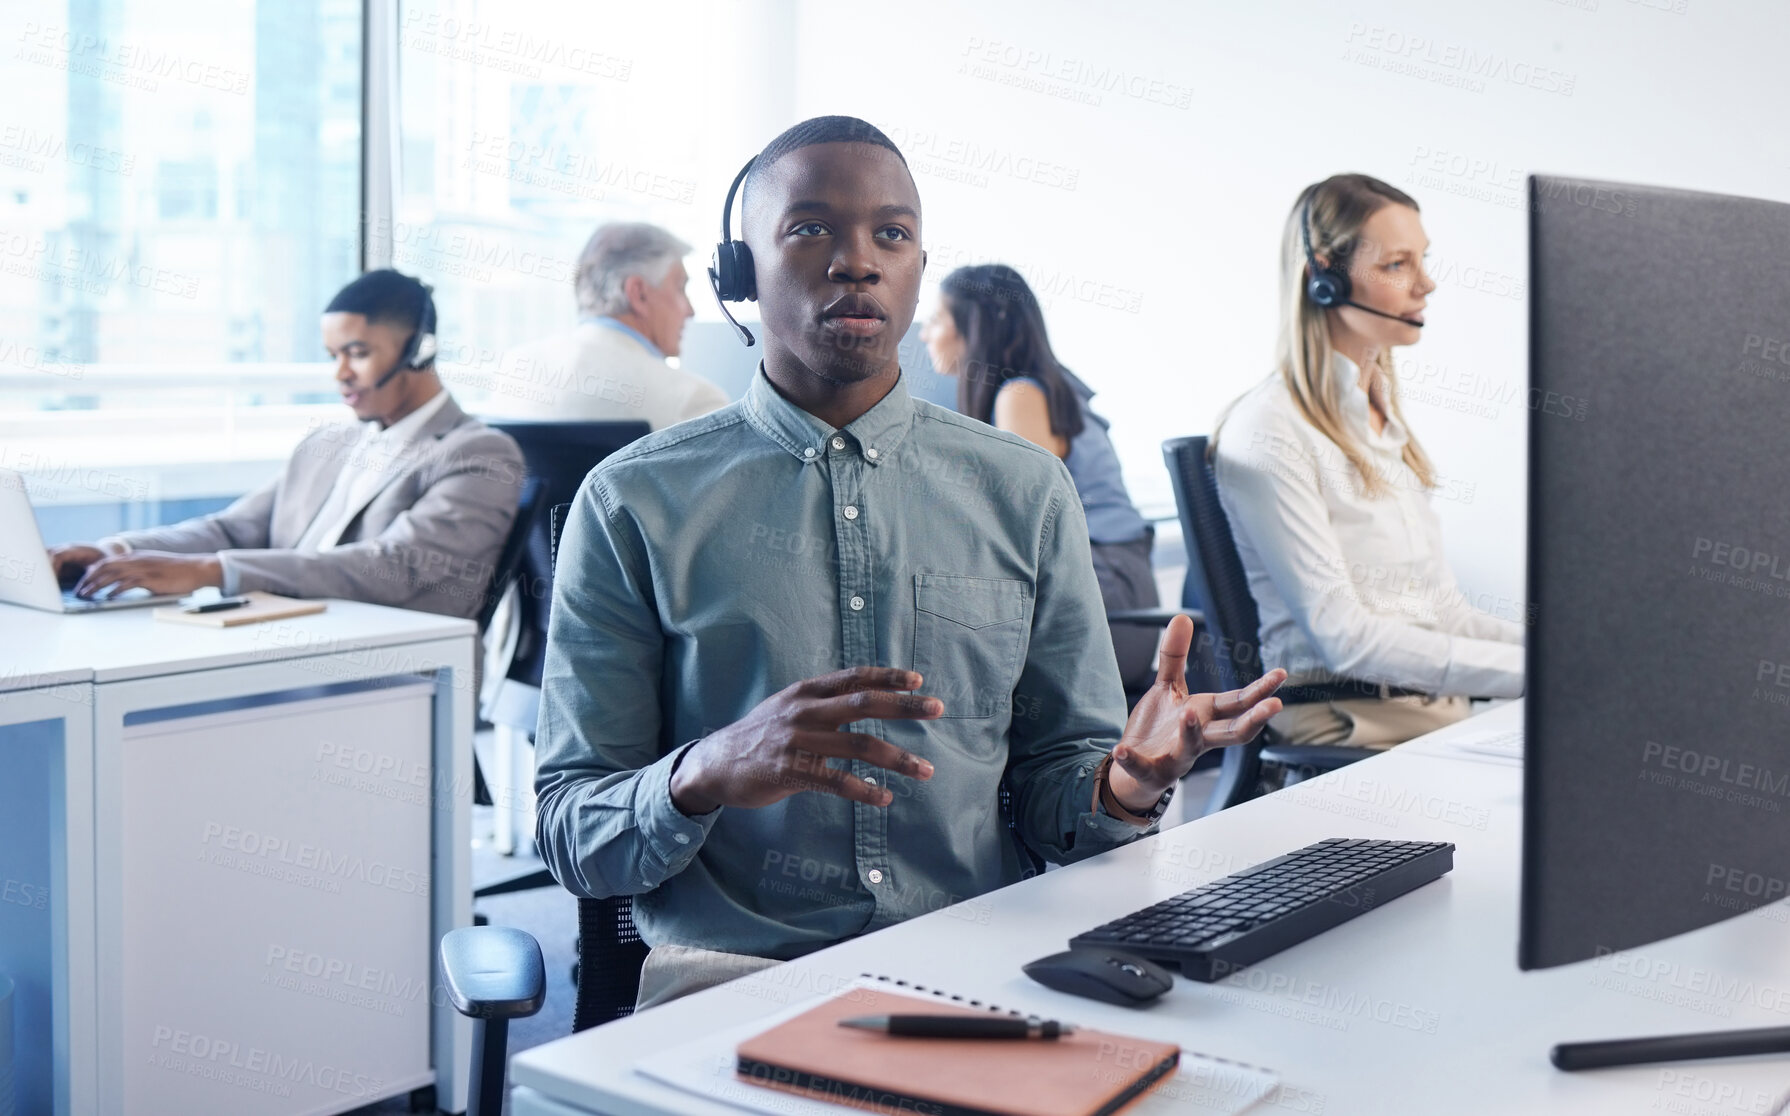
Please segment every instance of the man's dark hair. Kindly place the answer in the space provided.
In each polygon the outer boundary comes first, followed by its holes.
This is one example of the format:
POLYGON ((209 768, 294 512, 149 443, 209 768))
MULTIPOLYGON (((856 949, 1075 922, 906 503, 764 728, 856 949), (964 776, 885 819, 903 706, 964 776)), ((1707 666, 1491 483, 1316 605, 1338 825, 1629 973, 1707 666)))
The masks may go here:
POLYGON ((906 160, 899 149, 887 135, 873 125, 859 118, 840 115, 828 115, 809 119, 792 126, 771 140, 757 156, 743 186, 742 211, 747 197, 751 195, 754 182, 783 157, 797 150, 817 144, 841 142, 866 143, 881 147, 895 154, 906 168, 906 160))
POLYGON ((364 274, 352 281, 336 294, 325 309, 325 313, 343 312, 363 315, 369 322, 395 324, 416 330, 431 316, 429 312, 433 300, 428 287, 418 280, 391 269, 379 269, 364 274))

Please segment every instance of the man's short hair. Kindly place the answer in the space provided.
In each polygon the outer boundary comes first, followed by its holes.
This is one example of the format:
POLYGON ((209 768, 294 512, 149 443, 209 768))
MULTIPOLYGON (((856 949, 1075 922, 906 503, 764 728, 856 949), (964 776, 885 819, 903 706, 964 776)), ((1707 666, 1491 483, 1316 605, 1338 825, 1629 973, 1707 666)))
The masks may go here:
POLYGON ((602 225, 591 236, 578 258, 574 283, 579 311, 585 315, 613 316, 627 312, 630 307, 625 288, 627 278, 638 276, 653 286, 663 282, 673 265, 692 250, 690 245, 660 227, 647 223, 619 222, 602 225))
POLYGON ((895 154, 905 168, 907 164, 902 152, 887 135, 873 125, 859 118, 840 115, 828 115, 809 119, 791 127, 771 140, 756 158, 743 186, 742 210, 756 180, 785 156, 799 149, 818 144, 840 142, 866 143, 881 147, 895 154))
POLYGON ((425 312, 432 299, 429 288, 419 280, 392 269, 380 269, 365 273, 342 288, 325 308, 325 313, 343 312, 362 315, 371 323, 388 323, 416 330, 425 319, 425 312))

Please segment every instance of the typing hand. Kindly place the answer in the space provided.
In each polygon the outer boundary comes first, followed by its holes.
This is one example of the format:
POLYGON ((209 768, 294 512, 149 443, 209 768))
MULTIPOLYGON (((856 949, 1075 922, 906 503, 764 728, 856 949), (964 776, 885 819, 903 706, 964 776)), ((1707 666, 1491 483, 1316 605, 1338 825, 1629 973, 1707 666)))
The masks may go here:
POLYGON ((931 763, 872 735, 839 731, 842 725, 861 720, 933 719, 944 711, 941 701, 909 693, 923 684, 920 674, 894 668, 858 667, 798 682, 764 700, 741 720, 699 741, 685 753, 670 781, 673 803, 686 815, 705 814, 722 805, 755 808, 767 806, 802 791, 818 791, 879 807, 893 800, 890 791, 828 765, 828 757, 859 759, 884 769, 923 780, 932 777, 931 763))
POLYGON ((1245 688, 1221 694, 1189 694, 1185 682, 1185 671, 1194 625, 1186 616, 1175 616, 1165 631, 1160 650, 1159 678, 1133 710, 1119 744, 1114 748, 1108 786, 1121 806, 1140 814, 1152 809, 1162 793, 1186 774, 1200 754, 1211 748, 1249 742, 1281 708, 1283 703, 1270 695, 1287 678, 1286 671, 1275 669, 1245 688))
POLYGON ((72 589, 89 567, 106 557, 105 552, 93 546, 84 544, 68 544, 48 548, 48 556, 60 588, 72 589))
POLYGON ((135 552, 102 558, 90 564, 74 590, 78 596, 89 597, 111 586, 113 595, 140 586, 156 594, 185 594, 202 587, 222 585, 221 565, 215 555, 194 555, 144 551, 135 552))

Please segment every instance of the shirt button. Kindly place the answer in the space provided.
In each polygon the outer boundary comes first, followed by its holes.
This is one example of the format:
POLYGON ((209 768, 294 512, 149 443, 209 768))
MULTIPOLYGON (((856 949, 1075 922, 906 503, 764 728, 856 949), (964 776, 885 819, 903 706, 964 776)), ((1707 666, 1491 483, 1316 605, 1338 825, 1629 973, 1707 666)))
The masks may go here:
POLYGON ((873 776, 865 776, 864 781, 868 784, 873 786, 877 784, 877 779, 873 776))
POLYGON ((884 876, 883 872, 879 869, 871 869, 867 874, 868 881, 874 884, 879 884, 883 882, 884 876))
POLYGON ((860 596, 853 595, 849 602, 850 608, 854 611, 861 611, 865 605, 864 599, 860 596))
POLYGON ((844 509, 843 515, 849 520, 857 520, 859 513, 857 507, 848 505, 844 509))
POLYGON ((846 443, 842 438, 834 437, 831 441, 831 447, 835 450, 844 450, 846 443))
POLYGON ((865 454, 869 459, 874 460, 878 458, 878 451, 873 447, 865 449, 865 454))
POLYGON ((678 844, 687 845, 690 840, 689 836, 687 834, 679 833, 674 835, 674 838, 678 844))

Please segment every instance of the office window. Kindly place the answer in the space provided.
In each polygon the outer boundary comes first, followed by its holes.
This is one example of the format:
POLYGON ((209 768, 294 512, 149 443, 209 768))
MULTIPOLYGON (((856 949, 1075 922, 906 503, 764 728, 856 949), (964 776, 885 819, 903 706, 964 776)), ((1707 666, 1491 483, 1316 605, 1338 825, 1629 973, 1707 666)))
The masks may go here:
POLYGON ((96 467, 130 474, 132 492, 171 499, 241 491, 254 477, 193 475, 195 462, 282 458, 306 420, 294 412, 259 445, 244 411, 262 406, 303 408, 333 397, 322 369, 317 314, 333 292, 359 271, 361 0, 61 0, 9 6, 0 23, 6 49, 0 57, 0 464, 26 470, 39 503, 116 501, 116 493, 56 482, 57 472, 96 467), (187 480, 168 479, 174 466, 186 467, 187 480))
POLYGON ((226 0, 169 5, 148 0, 68 0, 17 8, 5 35, 13 48, 0 76, 0 229, 5 238, 0 300, 13 369, 25 349, 49 365, 170 365, 313 360, 320 357, 313 309, 358 270, 360 0, 287 0, 249 4, 226 0))
MULTIPOLYGON (((643 220, 663 225, 693 245, 691 296, 700 316, 713 316, 699 262, 713 243, 719 196, 705 158, 728 157, 722 136, 704 135, 703 123, 731 110, 715 102, 714 90, 737 72, 744 84, 750 60, 725 50, 709 23, 731 17, 706 4, 571 6, 549 0, 411 0, 399 15, 401 165, 398 207, 391 231, 393 266, 432 283, 440 313, 443 373, 459 397, 476 407, 500 354, 511 346, 571 327, 576 317, 572 283, 577 255, 594 228, 609 220, 643 220)), ((761 85, 781 78, 760 74, 750 79, 761 85)))

